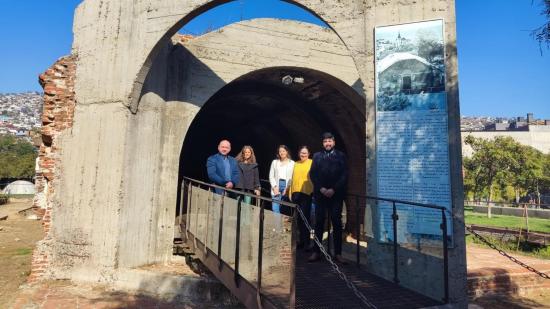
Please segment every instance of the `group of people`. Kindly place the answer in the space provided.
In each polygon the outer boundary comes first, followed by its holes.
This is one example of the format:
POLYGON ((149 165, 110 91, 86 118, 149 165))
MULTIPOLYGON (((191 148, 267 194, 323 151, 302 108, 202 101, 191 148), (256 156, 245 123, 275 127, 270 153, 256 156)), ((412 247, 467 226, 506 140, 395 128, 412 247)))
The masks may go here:
MULTIPOLYGON (((342 251, 342 214, 343 201, 346 191, 348 172, 346 156, 340 151, 335 148, 336 143, 334 135, 328 132, 322 135, 322 142, 323 150, 314 154, 311 160, 308 146, 301 146, 298 150, 298 160, 293 162, 289 148, 285 145, 280 145, 277 149, 276 159, 272 161, 269 173, 269 181, 272 200, 272 212, 281 213, 280 204, 276 201, 290 201, 300 207, 306 218, 310 218, 312 201, 314 198, 316 207, 315 214, 315 236, 321 241, 324 232, 325 214, 329 213, 334 232, 334 259, 339 262, 345 263, 341 255, 342 251)), ((218 153, 209 157, 207 161, 207 173, 211 182, 224 188, 238 190, 257 195, 261 195, 261 187, 258 167, 253 148, 249 146, 244 146, 236 158, 230 157, 231 145, 228 140, 222 140, 218 146, 218 153)), ((299 216, 299 238, 298 249, 314 250, 307 261, 313 262, 320 259, 320 248, 314 244, 310 247, 310 231, 299 216)), ((251 200, 250 195, 246 195, 243 201, 250 204, 251 200)), ((215 189, 216 193, 222 194, 224 189, 215 189)))

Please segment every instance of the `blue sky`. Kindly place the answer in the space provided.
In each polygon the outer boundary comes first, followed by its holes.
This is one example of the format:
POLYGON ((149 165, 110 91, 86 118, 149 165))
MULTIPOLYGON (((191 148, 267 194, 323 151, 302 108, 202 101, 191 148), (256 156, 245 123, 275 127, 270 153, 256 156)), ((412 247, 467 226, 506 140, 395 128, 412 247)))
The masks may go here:
MULTIPOLYGON (((461 110, 463 115, 514 116, 532 112, 539 118, 550 118, 550 50, 543 48, 542 56, 538 44, 530 36, 530 30, 543 24, 544 18, 540 13, 539 1, 523 0, 506 1, 498 0, 456 0, 461 110)), ((0 92, 19 92, 29 90, 41 90, 36 77, 46 69, 59 57, 69 53, 72 40, 72 21, 74 9, 81 0, 0 0, 0 92)), ((322 24, 312 15, 292 5, 274 0, 237 0, 202 15, 184 27, 183 31, 196 34, 237 21, 257 17, 273 17, 302 20, 322 24)))

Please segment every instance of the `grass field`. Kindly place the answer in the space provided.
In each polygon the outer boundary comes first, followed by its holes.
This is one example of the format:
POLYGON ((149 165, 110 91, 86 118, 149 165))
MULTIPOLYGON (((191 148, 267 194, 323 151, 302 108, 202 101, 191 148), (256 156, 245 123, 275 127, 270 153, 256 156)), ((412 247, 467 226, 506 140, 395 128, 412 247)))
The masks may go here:
MULTIPOLYGON (((471 208, 465 207, 465 220, 466 224, 470 224, 487 226, 502 227, 512 228, 517 229, 521 227, 524 228, 526 227, 525 222, 525 218, 512 216, 492 215, 492 218, 488 218, 486 214, 482 213, 476 213, 471 210, 471 208)), ((529 218, 529 231, 533 232, 537 232, 550 233, 550 220, 546 219, 534 218, 529 218)))

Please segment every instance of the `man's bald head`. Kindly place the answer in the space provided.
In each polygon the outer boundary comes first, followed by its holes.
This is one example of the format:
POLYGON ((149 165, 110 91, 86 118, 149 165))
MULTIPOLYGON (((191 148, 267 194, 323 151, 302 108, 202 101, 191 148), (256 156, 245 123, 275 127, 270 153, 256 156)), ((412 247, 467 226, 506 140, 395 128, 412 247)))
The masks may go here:
POLYGON ((219 153, 225 156, 228 155, 231 150, 231 145, 229 141, 227 140, 223 140, 219 142, 218 149, 219 153))

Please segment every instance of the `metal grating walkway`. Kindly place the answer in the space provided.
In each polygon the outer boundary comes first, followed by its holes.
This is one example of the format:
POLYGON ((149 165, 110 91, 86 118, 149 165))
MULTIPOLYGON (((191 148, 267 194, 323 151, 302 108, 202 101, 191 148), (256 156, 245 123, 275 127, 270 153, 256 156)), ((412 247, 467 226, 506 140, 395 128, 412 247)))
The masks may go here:
MULTIPOLYGON (((355 308, 364 308, 354 294, 346 285, 332 270, 329 264, 325 261, 310 263, 306 262, 308 256, 303 252, 299 251, 297 255, 296 268, 296 309, 307 309, 314 308, 318 309, 355 308)), ((404 308, 409 309, 420 308, 443 304, 371 274, 353 264, 339 266, 348 277, 365 296, 375 305, 379 308, 404 308)))

